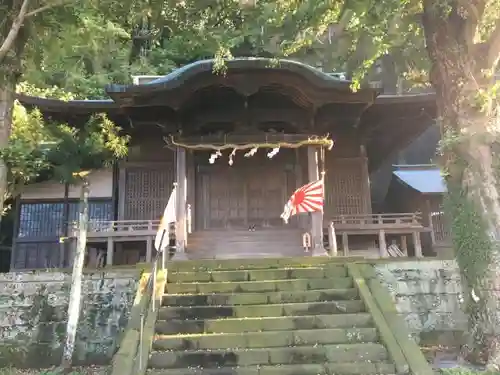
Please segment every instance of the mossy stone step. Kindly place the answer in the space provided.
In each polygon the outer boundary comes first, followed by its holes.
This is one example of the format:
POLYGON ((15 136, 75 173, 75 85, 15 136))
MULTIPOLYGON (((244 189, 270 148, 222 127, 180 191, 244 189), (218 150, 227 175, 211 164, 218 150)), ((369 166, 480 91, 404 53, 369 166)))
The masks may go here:
POLYGON ((273 365, 290 364, 322 364, 328 362, 354 362, 385 361, 388 357, 387 351, 383 345, 375 343, 359 343, 355 344, 344 344, 332 345, 273 348, 217 350, 197 351, 174 351, 152 352, 149 361, 149 368, 176 368, 193 367, 214 368, 228 366, 273 365))
POLYGON ((365 308, 361 300, 340 300, 338 301, 302 303, 272 304, 245 305, 235 306, 228 305, 224 306, 161 307, 159 310, 158 318, 161 320, 178 319, 195 319, 207 319, 237 317, 261 317, 303 315, 332 314, 352 313, 363 312, 365 308))
POLYGON ((340 265, 335 265, 331 267, 287 268, 272 269, 238 270, 214 271, 208 271, 202 272, 198 271, 182 272, 168 272, 167 278, 169 283, 200 282, 215 282, 238 281, 253 281, 276 280, 290 279, 313 278, 338 277, 344 277, 347 275, 345 266, 340 265))
MULTIPOLYGON (((169 272, 176 272, 180 271, 185 272, 202 272, 214 270, 261 269, 271 269, 293 267, 298 268, 302 267, 304 268, 318 266, 323 266, 327 267, 331 265, 336 265, 345 263, 347 259, 320 257, 283 257, 281 258, 225 259, 204 259, 185 261, 172 261, 168 263, 167 268, 169 272)), ((359 256, 357 259, 361 259, 359 256)))
POLYGON ((271 366, 257 366, 235 367, 221 367, 216 369, 206 368, 160 369, 149 369, 147 375, 378 375, 395 374, 396 372, 394 365, 387 362, 359 362, 355 363, 335 362, 337 363, 315 364, 304 364, 271 366))
POLYGON ((263 304, 289 303, 312 302, 343 300, 351 300, 359 298, 357 289, 353 288, 347 289, 327 289, 300 291, 272 292, 249 293, 227 294, 180 294, 174 295, 170 294, 163 297, 163 306, 194 306, 217 305, 240 305, 263 304))
POLYGON ((353 282, 351 277, 330 277, 328 278, 309 278, 282 280, 253 281, 233 282, 204 282, 182 283, 170 283, 166 285, 165 292, 174 294, 197 293, 201 294, 220 293, 253 292, 293 291, 299 291, 321 289, 332 289, 330 288, 342 289, 353 288, 353 282))
POLYGON ((166 335, 180 334, 215 333, 236 333, 249 332, 299 330, 342 328, 348 327, 357 328, 372 327, 372 319, 369 313, 358 313, 356 314, 344 314, 322 315, 298 316, 272 317, 244 318, 210 319, 204 320, 178 320, 174 319, 164 320, 158 320, 155 327, 156 333, 166 335))
POLYGON ((192 350, 215 349, 242 348, 261 348, 299 346, 312 346, 318 344, 343 344, 371 342, 376 342, 378 339, 376 328, 352 328, 346 329, 338 328, 336 329, 323 329, 256 332, 183 335, 161 336, 157 336, 153 343, 153 350, 159 351, 170 350, 192 350))

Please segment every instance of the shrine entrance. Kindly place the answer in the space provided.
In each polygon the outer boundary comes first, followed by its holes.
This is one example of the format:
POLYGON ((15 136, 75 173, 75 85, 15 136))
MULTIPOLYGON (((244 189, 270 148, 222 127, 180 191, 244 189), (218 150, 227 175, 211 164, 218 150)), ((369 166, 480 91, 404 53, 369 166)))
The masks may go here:
MULTIPOLYGON (((256 155, 250 158, 237 157, 232 166, 228 165, 227 159, 228 155, 224 155, 212 165, 198 165, 197 202, 198 229, 206 230, 249 230, 276 229, 281 228, 285 225, 280 217, 284 206, 290 195, 297 186, 297 172, 301 173, 296 164, 296 158, 293 150, 284 150, 282 154, 271 159, 267 158, 265 151, 261 151, 261 155, 256 155)), ((287 228, 294 227, 294 223, 288 223, 287 228)))

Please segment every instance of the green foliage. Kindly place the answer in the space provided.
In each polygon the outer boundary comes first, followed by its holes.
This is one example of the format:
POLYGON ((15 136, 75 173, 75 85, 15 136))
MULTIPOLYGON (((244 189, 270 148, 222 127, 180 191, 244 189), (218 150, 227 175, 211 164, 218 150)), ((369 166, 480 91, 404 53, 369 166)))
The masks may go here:
POLYGON ((75 6, 56 9, 37 17, 25 50, 23 79, 43 89, 57 87, 75 93, 78 98, 105 98, 104 86, 109 83, 128 83, 132 75, 163 75, 182 65, 199 59, 216 58, 217 70, 222 71, 223 59, 235 56, 258 56, 294 58, 321 67, 326 71, 347 71, 358 87, 376 59, 387 53, 391 53, 397 66, 397 73, 421 84, 428 66, 422 29, 415 21, 421 11, 420 1, 387 0, 383 2, 353 1, 308 0, 299 3, 289 0, 258 0, 255 7, 241 7, 239 0, 134 1, 93 0, 80 2, 75 6))
POLYGON ((8 146, 0 151, 0 155, 4 160, 9 169, 9 195, 17 195, 24 185, 40 179, 52 178, 62 182, 74 182, 74 174, 84 169, 93 169, 108 166, 115 160, 124 157, 127 153, 129 137, 121 134, 121 129, 113 124, 104 114, 98 114, 90 118, 81 128, 77 129, 66 124, 59 124, 44 120, 39 110, 28 111, 16 101, 14 109, 12 132, 8 146))

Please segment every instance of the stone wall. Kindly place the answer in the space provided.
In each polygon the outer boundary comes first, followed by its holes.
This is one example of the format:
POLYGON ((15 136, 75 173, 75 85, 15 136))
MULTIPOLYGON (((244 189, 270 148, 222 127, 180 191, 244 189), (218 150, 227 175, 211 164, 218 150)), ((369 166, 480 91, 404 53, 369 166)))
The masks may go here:
POLYGON ((379 280, 390 292, 398 310, 405 320, 411 333, 418 339, 424 333, 428 332, 465 331, 467 322, 460 303, 462 290, 460 283, 460 276, 456 262, 449 260, 421 260, 374 264, 375 271, 379 280))
MULTIPOLYGON (((60 363, 65 334, 70 285, 70 274, 59 272, 32 272, 28 273, 16 273, 0 274, 0 366, 11 365, 27 367, 42 367, 60 363)), ((84 275, 80 321, 78 327, 74 361, 78 364, 97 364, 109 362, 115 350, 128 319, 138 283, 139 271, 104 272, 84 275)))

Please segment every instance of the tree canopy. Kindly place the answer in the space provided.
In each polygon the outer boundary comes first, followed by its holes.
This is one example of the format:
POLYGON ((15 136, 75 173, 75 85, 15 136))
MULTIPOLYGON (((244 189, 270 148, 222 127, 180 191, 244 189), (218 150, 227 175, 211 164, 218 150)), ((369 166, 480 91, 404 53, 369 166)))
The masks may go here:
MULTIPOLYGON (((68 124, 55 123, 44 119, 40 111, 36 109, 29 111, 16 101, 14 108, 12 132, 7 146, 0 150, 0 155, 6 163, 9 169, 7 197, 15 196, 20 193, 24 185, 41 180, 51 179, 65 183, 75 182, 75 174, 85 169, 95 169, 111 165, 113 161, 124 157, 127 153, 128 136, 121 134, 121 129, 113 123, 103 114, 94 115, 86 122, 82 128, 76 128, 68 124)), ((73 95, 56 89, 48 90, 37 89, 27 84, 22 84, 19 89, 40 97, 54 96, 64 99, 71 99, 73 95)))

